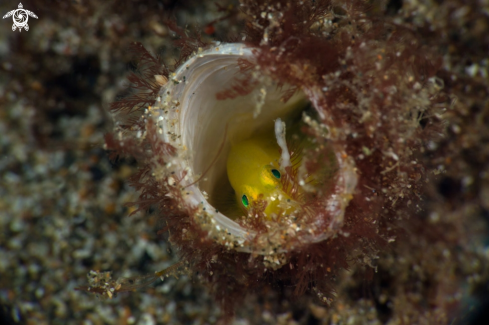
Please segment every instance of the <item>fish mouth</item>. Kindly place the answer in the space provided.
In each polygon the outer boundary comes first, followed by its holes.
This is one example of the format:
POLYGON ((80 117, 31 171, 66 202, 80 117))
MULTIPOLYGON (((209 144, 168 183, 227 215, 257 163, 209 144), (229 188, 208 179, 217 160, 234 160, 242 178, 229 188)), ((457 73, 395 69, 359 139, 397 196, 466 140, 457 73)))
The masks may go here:
MULTIPOLYGON (((339 146, 326 139, 328 150, 336 168, 328 191, 322 192, 306 184, 307 174, 307 159, 288 171, 294 172, 294 180, 304 193, 310 193, 315 198, 314 205, 308 205, 305 199, 300 209, 294 209, 294 214, 278 223, 273 218, 260 224, 265 226, 257 228, 248 220, 253 214, 240 219, 239 209, 226 209, 226 200, 235 196, 226 174, 226 163, 232 144, 246 139, 255 134, 276 129, 278 120, 287 122, 301 117, 312 104, 305 92, 297 87, 280 83, 261 73, 254 63, 254 49, 241 44, 221 44, 205 50, 200 50, 171 75, 167 84, 161 88, 157 101, 150 111, 151 117, 157 126, 162 140, 176 148, 176 153, 163 157, 165 162, 154 174, 167 187, 168 195, 178 201, 178 206, 189 214, 216 242, 234 250, 266 255, 289 251, 305 243, 319 242, 331 237, 342 224, 346 207, 353 196, 357 181, 354 162, 339 146)), ((275 132, 277 142, 282 151, 281 163, 287 148, 279 134, 275 132)))

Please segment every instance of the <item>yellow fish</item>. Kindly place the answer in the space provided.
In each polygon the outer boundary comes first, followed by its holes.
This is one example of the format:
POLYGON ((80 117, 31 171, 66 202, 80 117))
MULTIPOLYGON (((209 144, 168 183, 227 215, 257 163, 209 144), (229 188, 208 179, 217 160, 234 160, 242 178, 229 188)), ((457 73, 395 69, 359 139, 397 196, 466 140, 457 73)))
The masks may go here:
POLYGON ((276 138, 265 133, 263 133, 242 141, 232 146, 227 161, 227 173, 229 181, 235 192, 237 203, 243 210, 248 211, 255 204, 259 202, 266 203, 264 211, 267 218, 271 218, 272 214, 280 215, 282 213, 288 214, 294 211, 296 204, 283 188, 282 178, 285 174, 285 170, 281 170, 280 164, 281 152, 276 138))

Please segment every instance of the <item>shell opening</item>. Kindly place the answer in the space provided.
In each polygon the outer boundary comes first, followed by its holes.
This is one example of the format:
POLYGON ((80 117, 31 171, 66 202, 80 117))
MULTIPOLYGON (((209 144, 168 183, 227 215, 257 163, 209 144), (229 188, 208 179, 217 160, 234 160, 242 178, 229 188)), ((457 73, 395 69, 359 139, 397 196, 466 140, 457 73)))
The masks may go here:
MULTIPOLYGON (((289 154, 285 132, 286 121, 301 119, 301 115, 310 105, 303 93, 298 91, 284 103, 282 99, 290 87, 280 84, 255 69, 250 72, 241 70, 239 60, 244 59, 253 63, 253 50, 241 44, 225 44, 198 53, 179 68, 160 91, 161 103, 156 103, 151 113, 159 128, 162 139, 177 148, 177 155, 165 157, 166 164, 158 175, 166 180, 176 178, 182 180, 177 184, 168 184, 169 192, 180 191, 183 202, 179 205, 189 212, 214 240, 232 249, 266 255, 274 254, 293 249, 297 242, 318 242, 330 237, 342 223, 345 209, 353 194, 357 180, 354 164, 341 149, 331 145, 331 159, 335 164, 334 182, 330 191, 319 203, 321 210, 300 224, 297 210, 304 212, 312 207, 303 207, 293 210, 291 217, 274 226, 272 219, 266 230, 258 231, 237 220, 240 214, 228 200, 234 200, 233 190, 226 173, 226 161, 232 146, 257 134, 271 132, 281 150, 280 168, 290 170, 293 163, 293 152, 289 154), (218 93, 231 87, 244 78, 251 82, 250 91, 225 99, 218 99, 218 93)), ((301 179, 303 190, 308 192, 306 169, 302 165, 296 169, 297 180, 301 179)))

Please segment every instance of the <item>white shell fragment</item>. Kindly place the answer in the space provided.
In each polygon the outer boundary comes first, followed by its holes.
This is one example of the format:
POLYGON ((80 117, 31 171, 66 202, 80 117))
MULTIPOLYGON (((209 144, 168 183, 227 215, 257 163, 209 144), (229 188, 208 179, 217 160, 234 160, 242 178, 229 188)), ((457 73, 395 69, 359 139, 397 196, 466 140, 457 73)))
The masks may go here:
POLYGON ((164 157, 166 165, 153 174, 170 187, 177 187, 182 193, 183 203, 181 207, 187 210, 202 227, 209 232, 210 237, 231 249, 265 255, 275 254, 295 248, 283 241, 284 234, 301 237, 301 241, 318 242, 332 236, 332 232, 342 225, 344 212, 356 186, 357 178, 352 160, 345 157, 344 153, 337 152, 339 171, 337 187, 343 195, 332 195, 326 199, 325 205, 328 212, 334 218, 319 218, 316 224, 298 225, 292 224, 282 229, 272 229, 268 232, 259 234, 242 226, 217 210, 209 201, 206 193, 212 196, 220 179, 226 175, 226 160, 232 144, 247 138, 274 123, 277 141, 282 150, 281 163, 283 167, 290 166, 290 156, 285 139, 285 125, 281 118, 288 115, 305 102, 305 95, 299 91, 285 103, 280 100, 290 87, 284 86, 278 87, 275 81, 254 69, 245 76, 240 67, 240 58, 254 63, 253 49, 241 44, 221 44, 206 50, 199 51, 170 76, 158 95, 161 99, 151 108, 150 113, 159 130, 163 141, 169 143, 177 149, 177 155, 164 157), (252 78, 254 88, 250 93, 232 98, 217 100, 216 94, 232 87, 236 81, 245 78, 252 78), (327 227, 323 224, 325 219, 333 220, 327 227), (172 180, 183 179, 177 185, 175 181, 169 182, 170 176, 172 180), (331 230, 326 232, 318 232, 318 228, 331 230))
POLYGON ((275 122, 275 134, 277 141, 278 144, 281 149, 281 156, 280 165, 282 169, 286 169, 285 168, 290 166, 291 165, 290 158, 290 154, 287 146, 285 134, 285 123, 280 119, 282 118, 278 118, 275 122))

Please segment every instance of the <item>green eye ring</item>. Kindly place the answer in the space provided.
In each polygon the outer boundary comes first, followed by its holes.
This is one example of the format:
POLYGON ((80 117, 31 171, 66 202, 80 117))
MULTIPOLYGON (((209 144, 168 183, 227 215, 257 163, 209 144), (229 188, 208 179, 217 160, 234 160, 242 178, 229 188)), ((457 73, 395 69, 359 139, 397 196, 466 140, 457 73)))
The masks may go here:
POLYGON ((280 171, 279 171, 276 169, 272 169, 271 172, 275 178, 280 179, 281 177, 281 175, 280 171))
POLYGON ((246 209, 247 207, 248 209, 249 203, 248 199, 246 195, 243 195, 241 199, 242 199, 242 203, 246 209))

